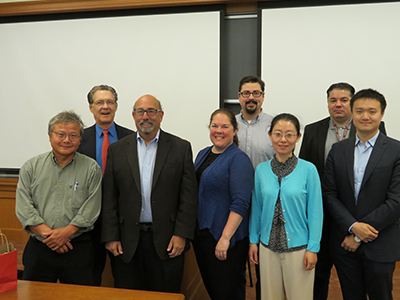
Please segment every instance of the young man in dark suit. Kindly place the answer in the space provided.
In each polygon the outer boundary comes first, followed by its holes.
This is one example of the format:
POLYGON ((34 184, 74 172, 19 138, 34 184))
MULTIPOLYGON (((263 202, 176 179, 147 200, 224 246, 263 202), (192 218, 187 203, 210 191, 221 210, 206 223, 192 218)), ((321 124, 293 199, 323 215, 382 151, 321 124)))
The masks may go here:
MULTIPOLYGON (((102 169, 104 175, 105 162, 106 154, 108 145, 130 134, 134 133, 133 131, 124 127, 120 126, 113 121, 118 107, 118 96, 116 91, 113 87, 106 85, 99 85, 93 87, 89 92, 87 96, 90 111, 92 112, 95 120, 95 124, 85 129, 81 141, 80 145, 77 151, 90 157, 96 160, 102 169), (106 132, 108 142, 105 138, 104 129, 106 132)), ((94 267, 93 280, 95 286, 100 286, 106 261, 106 251, 104 244, 100 243, 101 233, 101 217, 95 224, 94 230, 90 231, 94 247, 94 267)))
POLYGON ((194 238, 197 213, 197 183, 193 163, 190 143, 160 129, 160 124, 164 115, 160 102, 152 95, 145 95, 137 100, 132 114, 137 128, 137 134, 131 135, 109 146, 103 189, 102 239, 108 250, 115 256, 115 266, 113 273, 120 288, 125 288, 176 293, 180 292, 184 263, 184 253, 189 247, 189 240, 194 238))
MULTIPOLYGON (((350 100, 355 92, 354 87, 347 83, 342 82, 331 85, 327 91, 327 100, 329 115, 328 117, 306 126, 300 151, 299 157, 311 162, 316 166, 322 182, 326 159, 333 144, 337 142, 355 135, 356 130, 353 124, 350 106, 350 100)), ((323 231, 320 250, 318 254, 318 262, 316 266, 314 289, 314 300, 326 300, 328 296, 330 275, 333 264, 330 252, 329 243, 330 229, 332 221, 328 211, 324 208, 324 218, 323 231)), ((383 134, 386 134, 385 128, 382 121, 380 129, 383 134)))
POLYGON ((400 208, 400 142, 385 136, 380 132, 379 127, 386 108, 386 101, 383 95, 374 90, 369 89, 360 91, 353 96, 350 104, 352 111, 353 123, 356 128, 357 135, 333 145, 327 159, 323 183, 324 202, 334 221, 332 225, 330 241, 332 257, 339 276, 344 300, 383 300, 393 299, 392 294, 393 283, 392 279, 396 261, 400 259, 400 232, 399 228, 400 208))

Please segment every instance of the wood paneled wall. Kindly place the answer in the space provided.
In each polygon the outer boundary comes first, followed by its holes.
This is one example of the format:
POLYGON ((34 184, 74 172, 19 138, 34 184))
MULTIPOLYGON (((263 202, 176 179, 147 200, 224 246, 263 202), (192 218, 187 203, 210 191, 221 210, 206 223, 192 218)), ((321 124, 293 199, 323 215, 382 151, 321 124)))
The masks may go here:
POLYGON ((18 180, 9 178, 0 178, 0 228, 7 236, 9 240, 16 241, 21 241, 24 245, 29 237, 29 236, 23 229, 21 224, 15 214, 15 196, 16 188, 18 180))

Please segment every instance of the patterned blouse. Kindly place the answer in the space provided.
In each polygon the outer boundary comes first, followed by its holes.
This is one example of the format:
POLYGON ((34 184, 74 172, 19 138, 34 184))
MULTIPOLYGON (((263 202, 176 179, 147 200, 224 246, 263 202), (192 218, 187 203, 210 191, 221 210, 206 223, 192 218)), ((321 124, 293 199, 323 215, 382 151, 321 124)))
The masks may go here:
MULTIPOLYGON (((280 190, 278 196, 275 207, 272 226, 271 231, 269 243, 266 247, 275 252, 280 253, 285 253, 298 251, 307 248, 307 245, 300 246, 298 247, 288 248, 287 242, 287 238, 284 225, 285 221, 282 209, 282 206, 280 198, 280 190)), ((271 162, 271 167, 273 172, 278 178, 279 185, 281 185, 281 181, 282 177, 288 176, 295 168, 299 159, 294 155, 293 155, 284 162, 282 163, 277 160, 275 155, 271 162)))

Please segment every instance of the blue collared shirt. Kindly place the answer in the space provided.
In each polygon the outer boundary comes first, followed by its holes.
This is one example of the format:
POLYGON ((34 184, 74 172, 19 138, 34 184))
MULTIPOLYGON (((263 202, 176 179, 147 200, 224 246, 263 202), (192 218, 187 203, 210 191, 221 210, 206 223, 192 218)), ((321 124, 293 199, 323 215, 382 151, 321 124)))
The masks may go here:
POLYGON ((379 130, 378 133, 364 144, 356 134, 356 139, 354 153, 354 183, 355 193, 356 205, 357 203, 358 197, 360 189, 368 162, 379 133, 379 130))
MULTIPOLYGON (((104 129, 100 128, 96 122, 95 129, 96 127, 96 160, 100 167, 102 168, 102 149, 103 141, 104 137, 103 132, 104 129)), ((114 122, 107 130, 110 132, 108 134, 110 145, 118 140, 115 124, 114 122)))
MULTIPOLYGON (((358 197, 363 179, 367 165, 380 131, 378 133, 364 144, 356 135, 355 147, 354 152, 354 164, 353 168, 354 172, 354 188, 356 205, 357 205, 358 197)), ((354 233, 352 231, 353 226, 358 222, 356 222, 351 225, 349 229, 348 229, 350 233, 354 233)))
POLYGON ((158 143, 160 131, 159 129, 154 139, 146 146, 145 142, 140 136, 138 131, 137 134, 137 145, 138 157, 140 173, 140 177, 142 197, 142 208, 140 218, 140 222, 152 222, 151 199, 152 182, 156 157, 158 147, 158 143))

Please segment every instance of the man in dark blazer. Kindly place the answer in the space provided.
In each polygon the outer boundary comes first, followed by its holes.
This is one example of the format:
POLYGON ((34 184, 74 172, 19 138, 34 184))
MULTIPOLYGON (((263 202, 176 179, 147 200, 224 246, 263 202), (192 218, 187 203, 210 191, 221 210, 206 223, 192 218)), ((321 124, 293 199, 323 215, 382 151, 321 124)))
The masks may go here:
MULTIPOLYGON (((356 129, 353 125, 351 117, 350 100, 355 92, 354 87, 347 83, 341 82, 332 84, 327 91, 327 98, 329 117, 308 125, 305 128, 301 147, 299 157, 311 162, 316 166, 322 183, 326 159, 333 144, 341 140, 351 137, 355 135, 356 129)), ((330 275, 333 264, 330 252, 329 243, 330 229, 332 221, 328 211, 324 208, 324 221, 320 252, 319 250, 315 274, 314 293, 314 300, 326 300, 328 296, 330 275)), ((380 129, 382 133, 386 134, 384 124, 382 121, 380 129)))
POLYGON ((399 227, 400 209, 400 142, 387 137, 378 130, 386 107, 386 101, 383 95, 374 90, 368 89, 357 92, 351 100, 353 123, 357 130, 357 135, 333 145, 326 163, 323 185, 324 201, 334 221, 330 238, 334 263, 338 273, 344 300, 366 300, 368 295, 369 300, 385 300, 392 299, 392 279, 396 261, 400 259, 400 231, 399 227))
POLYGON ((102 240, 110 252, 116 257, 114 273, 119 288, 125 288, 180 293, 184 262, 184 253, 189 247, 188 239, 194 239, 197 210, 197 183, 193 163, 190 143, 160 129, 160 125, 164 114, 159 101, 151 95, 145 95, 137 100, 132 114, 137 128, 137 134, 129 136, 111 145, 108 150, 107 165, 104 177, 103 195, 102 240))
MULTIPOLYGON (((88 93, 87 98, 90 110, 93 114, 95 121, 94 125, 85 129, 81 139, 80 145, 77 151, 90 157, 96 160, 103 170, 102 152, 102 148, 104 137, 103 130, 108 130, 109 143, 112 143, 135 132, 124 127, 117 125, 114 121, 115 113, 118 107, 118 96, 116 91, 113 87, 106 85, 99 85, 93 87, 88 93)), ((106 261, 106 250, 104 246, 101 242, 101 216, 95 223, 94 230, 91 231, 91 236, 94 248, 94 262, 93 281, 95 286, 100 286, 106 261)))

